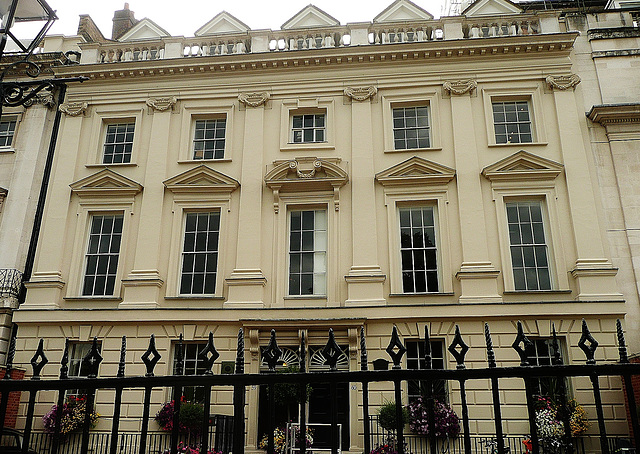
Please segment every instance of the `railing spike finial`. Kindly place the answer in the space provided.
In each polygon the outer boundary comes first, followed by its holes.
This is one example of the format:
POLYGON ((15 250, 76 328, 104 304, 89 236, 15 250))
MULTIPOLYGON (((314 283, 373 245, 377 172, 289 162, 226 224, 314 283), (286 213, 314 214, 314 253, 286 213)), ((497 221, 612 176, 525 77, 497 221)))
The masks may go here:
POLYGON ((119 359, 117 377, 122 379, 125 375, 126 350, 126 336, 122 336, 121 344, 120 355, 119 359))
POLYGON ((44 366, 49 362, 44 352, 44 339, 41 338, 37 349, 34 355, 30 361, 33 369, 33 373, 32 380, 40 380, 40 374, 44 366))
POLYGON ((282 350, 278 347, 276 337, 276 333, 275 329, 272 329, 271 332, 269 344, 263 353, 263 360, 267 362, 269 371, 274 372, 279 359, 282 354, 282 350))
POLYGON ((237 339, 236 362, 235 372, 238 374, 244 374, 244 333, 243 328, 240 328, 238 332, 237 339))
POLYGON ((364 371, 368 370, 368 356, 366 347, 365 332, 365 331, 363 324, 360 328, 360 339, 361 359, 360 357, 361 365, 361 370, 364 371))
POLYGON ((425 369, 432 369, 432 354, 430 338, 429 330, 428 325, 425 324, 424 331, 425 332, 424 343, 425 369))
POLYGON ((103 359, 99 351, 98 342, 97 337, 94 337, 92 343, 91 349, 87 353, 82 360, 82 366, 85 367, 88 372, 87 377, 90 378, 95 378, 98 376, 98 372, 99 366, 103 359))
POLYGON ((180 332, 178 342, 176 345, 175 354, 175 362, 176 364, 175 375, 184 375, 184 340, 183 333, 180 332))
POLYGON ((14 325, 10 336, 9 346, 7 356, 5 368, 6 372, 5 371, 4 379, 11 379, 11 371, 13 368, 13 363, 15 356, 16 347, 17 329, 17 325, 14 325))
POLYGON ((448 348, 449 352, 453 355, 457 362, 456 369, 465 369, 466 367, 464 362, 466 354, 469 350, 469 346, 465 343, 461 335, 459 325, 456 324, 455 329, 454 339, 448 348))
POLYGON ((582 322, 582 334, 580 339, 578 345, 582 350, 584 352, 587 359, 587 364, 590 365, 596 364, 595 357, 595 352, 598 346, 598 342, 591 334, 589 330, 585 319, 583 317, 582 322))
POLYGON ((325 365, 329 366, 331 371, 337 371, 337 363, 342 351, 336 342, 334 332, 331 327, 329 330, 329 337, 327 342, 322 351, 325 358, 325 365))
POLYGON ((306 343, 305 334, 303 330, 301 334, 300 345, 300 364, 299 371, 302 373, 306 372, 306 343))
POLYGON ((211 370, 216 359, 218 359, 220 355, 218 351, 216 350, 213 339, 213 334, 210 330, 207 343, 204 349, 199 353, 198 358, 204 363, 205 369, 204 375, 211 375, 213 374, 212 370, 211 370))
POLYGON ((68 379, 68 373, 69 367, 68 369, 69 355, 69 345, 70 343, 68 338, 65 338, 65 344, 62 357, 60 363, 61 364, 59 376, 60 379, 68 379))
POLYGON ((533 346, 533 343, 527 337, 524 333, 522 322, 519 319, 517 322, 517 335, 512 345, 512 347, 518 354, 521 360, 520 366, 525 366, 529 365, 528 358, 529 352, 533 346))
POLYGON ((489 324, 485 321, 484 332, 487 351, 488 367, 491 368, 495 368, 497 367, 494 349, 490 331, 489 324))
POLYGON ((401 341, 398 334, 396 325, 393 326, 392 334, 389 345, 387 346, 386 350, 390 357, 391 357, 394 364, 392 369, 401 369, 401 362, 402 358, 406 351, 406 348, 401 341))
POLYGON ((620 319, 616 319, 616 326, 620 363, 629 363, 625 338, 624 333, 620 319))
POLYGON ((162 357, 156 348, 155 343, 155 337, 153 333, 150 336, 149 346, 141 358, 147 369, 146 376, 149 377, 154 376, 154 369, 157 363, 162 357))
POLYGON ((555 323, 552 323, 552 346, 553 352, 552 361, 553 365, 561 365, 563 364, 561 355, 560 346, 558 339, 556 330, 555 323))

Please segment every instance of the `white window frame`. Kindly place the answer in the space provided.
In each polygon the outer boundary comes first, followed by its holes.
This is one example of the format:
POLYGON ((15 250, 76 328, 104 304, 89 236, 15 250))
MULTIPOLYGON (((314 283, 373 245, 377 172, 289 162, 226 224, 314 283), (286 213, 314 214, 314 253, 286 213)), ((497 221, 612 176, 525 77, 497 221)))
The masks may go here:
POLYGON ((182 113, 180 139, 180 150, 178 158, 178 163, 203 163, 228 162, 232 160, 233 142, 233 130, 234 114, 236 109, 234 104, 216 104, 209 99, 209 105, 191 104, 184 103, 182 113), (225 119, 225 136, 224 157, 220 159, 194 159, 194 148, 195 124, 197 120, 216 120, 218 119, 225 119))
POLYGON ((274 267, 277 271, 277 279, 272 287, 272 307, 296 307, 300 305, 317 305, 319 301, 324 301, 329 306, 339 306, 336 272, 338 268, 338 224, 339 212, 334 209, 334 194, 328 194, 324 192, 314 193, 279 193, 279 200, 280 207, 276 216, 276 228, 274 232, 274 250, 281 252, 274 254, 274 267), (289 295, 289 248, 288 244, 290 229, 289 225, 290 219, 289 212, 301 210, 317 210, 324 209, 327 213, 327 245, 326 278, 326 295, 289 295))
POLYGON ((126 119, 121 122, 109 122, 105 124, 105 137, 103 143, 103 165, 122 164, 127 164, 131 163, 133 155, 133 148, 135 133, 135 120, 126 119), (121 155, 123 162, 105 162, 107 158, 107 147, 116 147, 119 145, 125 147, 130 144, 131 150, 127 153, 125 149, 122 153, 115 153, 115 151, 110 154, 112 160, 118 155, 121 155), (116 140, 112 142, 108 140, 110 134, 122 134, 122 132, 117 131, 122 128, 124 128, 124 135, 133 133, 131 141, 125 140, 120 142, 116 140), (117 128, 115 132, 110 131, 113 127, 117 128), (129 157, 128 161, 125 162, 125 156, 129 157), (129 130, 133 128, 133 132, 129 130))
POLYGON ((527 86, 521 86, 507 91, 503 88, 492 88, 490 87, 482 89, 482 97, 484 108, 487 142, 489 147, 516 147, 521 148, 524 146, 547 145, 547 140, 544 117, 543 113, 542 92, 540 85, 531 85, 527 86), (496 142, 493 113, 493 101, 497 102, 512 101, 527 101, 529 108, 529 115, 531 123, 532 142, 499 144, 496 142))
POLYGON ((334 102, 333 98, 302 98, 304 99, 286 100, 282 100, 281 110, 280 147, 281 151, 320 150, 335 149, 335 141, 336 131, 334 107, 334 102), (325 114, 325 141, 321 142, 311 142, 293 143, 293 135, 292 131, 294 115, 303 115, 306 114, 325 114))
MULTIPOLYGON (((424 339, 416 339, 412 338, 406 340, 407 352, 405 359, 405 366, 407 370, 428 370, 426 369, 420 368, 420 364, 424 362, 424 356, 420 356, 420 350, 424 348, 424 339), (411 357, 409 355, 409 343, 416 345, 416 352, 418 356, 417 358, 411 357), (409 362, 417 361, 418 368, 409 368, 409 362)), ((436 343, 440 343, 442 348, 442 357, 436 359, 442 361, 442 368, 433 367, 434 370, 445 370, 447 365, 447 348, 446 339, 440 338, 431 338, 430 340, 431 344, 436 343)), ((418 382, 425 380, 409 380, 407 383, 407 402, 411 403, 416 396, 409 394, 409 381, 418 382)), ((444 386, 444 392, 447 397, 444 403, 448 402, 448 392, 447 381, 443 379, 439 380, 444 386)), ((432 366, 434 361, 433 354, 433 346, 432 349, 432 366)))
POLYGON ((532 188, 512 189, 493 189, 496 209, 502 267, 502 274, 504 281, 504 288, 506 292, 530 293, 540 293, 558 291, 565 291, 570 289, 567 274, 560 271, 565 268, 562 264, 563 250, 561 243, 561 235, 558 222, 559 219, 555 188, 540 188, 536 191, 532 188), (508 229, 506 207, 506 203, 518 201, 540 201, 542 210, 543 222, 545 229, 545 239, 547 246, 549 269, 551 285, 551 290, 516 290, 513 272, 513 264, 511 258, 511 246, 508 229))
POLYGON ((406 92, 401 95, 388 94, 381 96, 383 113, 382 117, 383 121, 384 152, 392 153, 407 152, 412 153, 422 151, 438 150, 442 149, 440 120, 439 93, 435 90, 421 90, 412 95, 407 94, 406 92), (418 148, 396 149, 394 139, 393 109, 407 107, 424 107, 425 105, 429 111, 429 147, 423 148, 418 148))
MULTIPOLYGON (((203 210, 185 211, 183 215, 184 219, 182 230, 182 246, 180 250, 180 265, 179 288, 178 292, 180 296, 192 297, 197 296, 212 296, 216 294, 216 291, 212 293, 182 293, 181 288, 182 277, 184 273, 183 263, 184 253, 185 255, 184 246, 186 233, 186 222, 189 215, 198 214, 209 214, 217 212, 219 217, 218 224, 218 241, 216 247, 216 269, 215 273, 216 275, 215 284, 216 289, 220 280, 219 277, 219 253, 221 241, 220 240, 220 230, 221 214, 219 209, 213 209, 208 211, 203 210)), ((194 253, 200 252, 204 251, 194 251, 194 253)))
MULTIPOLYGON (((84 358, 92 348, 93 342, 91 341, 83 341, 75 340, 69 342, 69 353, 68 374, 69 378, 74 378, 87 377, 87 375, 81 375, 82 362, 84 358), (76 347, 80 345, 89 347, 79 358, 75 355, 76 347), (77 366, 77 374, 72 370, 77 366)), ((65 396, 81 396, 85 394, 78 392, 83 388, 77 388, 73 389, 67 389, 65 396)), ((102 350, 102 346, 101 342, 98 342, 98 349, 100 353, 102 350)))
POLYGON ((320 274, 316 272, 315 263, 315 253, 324 252, 325 256, 324 265, 325 265, 324 276, 324 293, 317 293, 307 294, 294 294, 290 293, 290 288, 289 281, 291 278, 291 271, 290 269, 292 253, 290 246, 290 240, 287 245, 287 273, 288 277, 287 282, 287 297, 326 297, 327 284, 328 244, 328 215, 327 208, 307 208, 301 207, 300 209, 290 208, 287 212, 288 221, 287 219, 289 238, 289 240, 292 234, 292 212, 314 212, 314 244, 315 242, 316 233, 320 230, 316 230, 315 213, 323 211, 325 214, 325 222, 326 220, 325 231, 326 243, 324 251, 315 249, 307 252, 313 253, 314 259, 313 275, 320 274))
POLYGON ((0 146, 0 153, 5 152, 15 152, 16 146, 15 148, 17 134, 21 123, 22 115, 20 114, 15 114, 5 113, 0 119, 0 121, 15 121, 15 125, 14 130, 12 137, 11 145, 0 146))
POLYGON ((230 195, 222 194, 213 194, 205 201, 196 197, 191 197, 187 194, 176 194, 173 204, 173 210, 172 233, 170 242, 169 271, 167 279, 167 297, 179 299, 200 299, 223 298, 224 273, 226 261, 225 259, 228 247, 225 246, 230 243, 219 240, 225 233, 230 231, 228 227, 228 214, 230 210, 230 195), (201 212, 208 213, 214 211, 219 211, 220 215, 217 270, 216 275, 215 292, 211 294, 180 294, 180 286, 182 271, 182 252, 184 244, 184 233, 187 213, 201 212))
MULTIPOLYGON (((398 223, 397 231, 400 237, 398 250, 400 254, 399 264, 400 265, 402 293, 406 295, 411 295, 436 294, 440 293, 441 284, 442 278, 440 268, 441 268, 440 264, 441 260, 440 255, 440 233, 438 230, 439 223, 437 205, 433 203, 413 204, 404 204, 402 203, 396 204, 397 209, 398 223), (407 209, 431 209, 434 223, 434 227, 436 258, 436 262, 437 284, 438 290, 434 292, 408 292, 404 290, 404 280, 402 275, 404 271, 402 263, 402 228, 400 224, 401 218, 400 212, 407 209)), ((414 280, 414 288, 415 286, 415 278, 414 280)), ((427 281, 424 282, 428 286, 427 281)), ((426 248, 420 248, 423 250, 426 248)), ((416 271, 414 267, 413 271, 416 271)))
MULTIPOLYGON (((393 134, 394 148, 396 151, 405 150, 414 150, 423 148, 426 149, 431 148, 432 133, 431 130, 432 117, 429 104, 425 104, 423 105, 398 105, 392 106, 392 121, 393 125, 392 128, 393 134), (426 147, 414 146, 416 147, 397 147, 396 142, 396 131, 408 131, 413 130, 417 131, 423 129, 427 129, 427 137, 426 139, 428 143, 426 147), (395 112, 398 111, 403 110, 404 114, 402 118, 406 121, 407 118, 406 113, 407 109, 415 109, 417 115, 417 109, 426 109, 427 126, 422 126, 416 125, 412 127, 396 127, 395 120, 396 122, 396 116, 395 112)), ((420 138, 416 137, 416 141, 420 140, 420 138)), ((404 141, 410 140, 405 137, 404 141)))
POLYGON ((136 162, 140 157, 140 143, 141 131, 143 126, 143 114, 144 110, 142 108, 136 109, 118 110, 105 108, 96 110, 94 115, 82 119, 82 121, 91 121, 90 138, 89 142, 79 141, 79 154, 83 154, 87 156, 86 167, 116 167, 137 166, 136 162), (108 125, 123 123, 134 123, 134 135, 130 162, 126 163, 104 163, 104 147, 108 125))
MULTIPOLYGON (((115 280, 117 276, 117 268, 120 264, 122 239, 124 228, 124 214, 111 212, 113 213, 92 213, 89 219, 89 231, 87 235, 87 247, 84 259, 82 285, 81 294, 85 297, 92 297, 96 296, 100 297, 107 296, 112 296, 115 294, 111 293, 102 295, 93 293, 87 294, 84 293, 84 287, 88 277, 87 272, 88 263, 93 256, 97 256, 99 262, 100 257, 107 256, 117 255, 117 260, 116 271, 113 275, 114 279, 115 280), (93 225, 94 221, 98 217, 112 217, 114 222, 118 216, 122 218, 122 223, 117 254, 115 254, 110 250, 105 253, 101 253, 99 250, 95 253, 91 253, 90 250, 93 225)), ((113 225, 110 234, 110 245, 113 240, 113 225)), ((101 230, 97 235, 101 237, 104 233, 101 230)), ((107 271, 105 278, 107 278, 112 274, 107 271)), ((95 291, 95 279, 92 287, 95 291)), ((100 275, 94 274, 95 278, 100 275)), ((98 245, 102 243, 100 239, 98 245)), ((114 282, 114 292, 115 290, 115 281, 114 282)), ((107 285, 105 281, 105 286, 107 285)))
POLYGON ((414 296, 421 297, 453 292, 452 269, 450 253, 450 248, 443 247, 443 245, 450 245, 448 206, 448 192, 446 188, 435 188, 427 192, 420 187, 411 192, 404 190, 396 192, 393 188, 385 189, 385 204, 387 209, 390 273, 391 296, 414 296), (400 248, 400 208, 409 207, 426 207, 429 206, 434 207, 434 220, 435 224, 438 272, 438 292, 416 293, 405 293, 403 289, 402 272, 402 264, 400 248))
POLYGON ((121 300, 122 281, 127 264, 131 263, 130 259, 134 252, 127 247, 131 226, 131 216, 133 212, 133 201, 114 200, 113 203, 89 201, 81 201, 78 206, 76 230, 70 267, 69 283, 67 287, 66 300, 78 299, 83 300, 88 299, 121 300), (123 228, 113 295, 83 295, 83 290, 86 260, 86 253, 88 249, 91 220, 94 215, 123 215, 123 228))

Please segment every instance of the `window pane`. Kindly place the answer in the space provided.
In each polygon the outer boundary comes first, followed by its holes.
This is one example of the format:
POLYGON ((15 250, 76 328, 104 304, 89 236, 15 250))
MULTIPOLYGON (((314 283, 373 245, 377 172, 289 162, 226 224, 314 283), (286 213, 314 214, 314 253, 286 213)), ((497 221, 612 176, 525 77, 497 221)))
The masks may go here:
POLYGON ((496 143, 523 143, 532 142, 532 128, 529 110, 529 103, 526 101, 502 101, 492 103, 493 117, 496 143))
POLYGON ((326 291, 326 285, 327 215, 326 210, 290 211, 289 276, 289 295, 324 295, 326 291))
POLYGON ((183 247, 180 294, 214 294, 216 286, 219 230, 219 212, 208 212, 206 213, 187 213, 185 219, 185 230, 183 247))
POLYGON ((94 215, 91 220, 91 227, 85 261, 85 270, 82 295, 112 295, 114 290, 117 268, 123 219, 123 215, 94 215))
POLYGON ((438 292, 437 249, 435 239, 435 223, 434 208, 430 207, 413 207, 399 209, 400 231, 400 248, 403 288, 403 293, 430 292, 438 292))
POLYGON ((392 109, 394 119, 393 123, 394 149, 404 149, 427 148, 430 146, 430 130, 428 113, 429 111, 428 106, 421 106, 417 107, 404 107, 392 109))

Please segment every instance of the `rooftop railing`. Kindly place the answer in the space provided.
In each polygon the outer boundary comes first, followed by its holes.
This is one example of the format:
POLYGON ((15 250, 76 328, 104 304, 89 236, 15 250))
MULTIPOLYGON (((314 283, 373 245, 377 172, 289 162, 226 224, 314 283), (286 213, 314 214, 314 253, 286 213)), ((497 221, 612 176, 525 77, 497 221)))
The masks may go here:
POLYGON ((556 33, 560 32, 557 10, 534 13, 475 17, 455 16, 432 20, 383 23, 356 23, 327 27, 286 30, 250 30, 245 33, 232 33, 195 37, 170 37, 132 42, 86 43, 80 45, 82 52, 81 64, 104 63, 231 55, 254 53, 274 53, 360 46, 375 46, 448 40, 489 38, 556 33))

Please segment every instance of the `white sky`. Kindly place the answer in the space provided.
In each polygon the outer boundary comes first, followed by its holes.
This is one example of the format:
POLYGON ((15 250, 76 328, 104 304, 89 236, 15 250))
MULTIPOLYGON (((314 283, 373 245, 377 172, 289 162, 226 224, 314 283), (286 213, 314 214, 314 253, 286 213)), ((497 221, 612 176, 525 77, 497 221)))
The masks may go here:
MULTIPOLYGON (((175 36, 193 36, 194 32, 217 14, 224 10, 233 15, 253 29, 270 28, 276 30, 287 20, 310 3, 336 18, 343 24, 350 22, 370 21, 394 0, 286 0, 282 1, 242 0, 223 1, 215 0, 180 0, 171 2, 154 0, 128 0, 131 10, 135 12, 136 19, 147 17, 175 36)), ((52 27, 50 34, 74 35, 77 30, 79 14, 89 14, 96 23, 106 38, 111 38, 113 11, 123 9, 125 0, 47 0, 48 4, 56 11, 59 19, 52 27)), ((412 0, 438 18, 441 14, 443 0, 412 0)))

